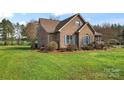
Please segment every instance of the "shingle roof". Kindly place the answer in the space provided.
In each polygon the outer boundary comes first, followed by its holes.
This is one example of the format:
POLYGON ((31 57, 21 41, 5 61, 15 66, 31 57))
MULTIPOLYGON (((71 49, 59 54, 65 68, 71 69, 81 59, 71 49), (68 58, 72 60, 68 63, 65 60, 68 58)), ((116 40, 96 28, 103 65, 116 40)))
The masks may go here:
POLYGON ((102 34, 95 31, 95 35, 98 36, 102 36, 102 34))
MULTIPOLYGON (((57 32, 66 24, 73 18, 76 16, 80 15, 81 14, 76 14, 72 16, 67 18, 66 19, 61 21, 57 20, 47 19, 40 18, 39 21, 40 24, 45 30, 46 31, 49 33, 53 33, 57 32)), ((85 24, 80 28, 77 30, 81 30, 79 29, 83 28, 83 26, 85 26, 86 23, 93 31, 95 34, 95 31, 91 25, 87 22, 85 22, 85 24)), ((83 18, 82 19, 85 21, 83 18)))
POLYGON ((46 31, 49 33, 54 33, 56 29, 56 28, 60 21, 57 20, 47 19, 40 18, 39 21, 40 24, 45 30, 46 31))
POLYGON ((49 33, 52 33, 56 32, 61 28, 67 23, 75 16, 78 14, 76 14, 66 19, 61 21, 57 20, 47 19, 40 18, 39 21, 40 25, 49 33))
POLYGON ((87 24, 92 30, 95 35, 96 30, 95 32, 95 30, 88 21, 87 24))
POLYGON ((72 16, 65 19, 66 20, 60 21, 60 22, 57 26, 56 31, 57 31, 61 28, 67 23, 75 16, 78 14, 76 14, 72 16))

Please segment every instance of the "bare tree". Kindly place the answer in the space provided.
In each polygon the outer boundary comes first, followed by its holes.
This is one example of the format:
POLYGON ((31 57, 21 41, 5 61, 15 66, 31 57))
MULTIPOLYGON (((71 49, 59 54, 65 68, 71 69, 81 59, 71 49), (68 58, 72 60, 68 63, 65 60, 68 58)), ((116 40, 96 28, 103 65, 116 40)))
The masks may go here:
POLYGON ((20 25, 21 24, 17 23, 15 25, 15 34, 17 45, 21 44, 20 43, 21 37, 21 30, 20 25))
POLYGON ((38 26, 37 22, 32 22, 28 23, 25 29, 25 32, 27 36, 31 43, 31 48, 34 49, 35 48, 35 44, 37 32, 37 28, 38 26))
POLYGON ((123 32, 122 34, 122 29, 124 29, 124 26, 119 24, 108 24, 106 23, 102 25, 98 25, 94 26, 94 29, 98 32, 102 33, 103 35, 103 39, 106 43, 109 39, 115 39, 121 42, 119 43, 122 43, 122 36, 123 32))
POLYGON ((59 20, 60 17, 58 16, 51 15, 48 17, 52 20, 59 20))
POLYGON ((124 46, 124 29, 122 32, 122 43, 124 46))

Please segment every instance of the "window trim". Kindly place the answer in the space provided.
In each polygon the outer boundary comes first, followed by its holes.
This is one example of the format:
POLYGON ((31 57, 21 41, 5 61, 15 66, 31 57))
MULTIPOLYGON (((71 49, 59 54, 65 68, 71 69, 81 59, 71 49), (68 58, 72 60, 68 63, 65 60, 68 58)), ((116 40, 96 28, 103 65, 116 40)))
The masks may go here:
POLYGON ((72 42, 73 38, 73 35, 64 35, 64 43, 65 45, 72 44, 73 40, 72 42))
POLYGON ((75 22, 76 25, 81 26, 81 21, 77 20, 75 22))
POLYGON ((83 39, 82 42, 83 40, 82 44, 87 46, 87 45, 91 43, 91 37, 89 35, 85 35, 84 37, 83 35, 83 39))

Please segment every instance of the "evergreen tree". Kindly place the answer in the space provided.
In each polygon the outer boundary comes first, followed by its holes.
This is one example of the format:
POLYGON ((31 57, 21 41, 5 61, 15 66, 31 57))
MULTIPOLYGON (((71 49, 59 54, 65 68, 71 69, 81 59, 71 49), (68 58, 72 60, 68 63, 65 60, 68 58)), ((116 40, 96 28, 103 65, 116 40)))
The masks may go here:
POLYGON ((122 43, 124 46, 124 30, 123 28, 122 35, 122 43))
POLYGON ((3 19, 2 22, 2 27, 3 31, 2 35, 4 43, 4 45, 7 45, 8 43, 8 41, 11 37, 11 44, 13 44, 13 37, 14 29, 13 25, 9 20, 3 19))

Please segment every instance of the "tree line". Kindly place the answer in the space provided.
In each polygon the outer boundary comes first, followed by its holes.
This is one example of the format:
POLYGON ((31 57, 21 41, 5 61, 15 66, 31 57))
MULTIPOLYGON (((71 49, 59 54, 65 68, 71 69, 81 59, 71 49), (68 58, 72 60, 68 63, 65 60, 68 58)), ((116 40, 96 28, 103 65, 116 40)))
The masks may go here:
POLYGON ((15 40, 17 45, 22 45, 23 43, 21 42, 26 41, 31 45, 31 48, 34 48, 35 47, 36 37, 37 31, 37 27, 38 25, 36 21, 32 21, 25 25, 17 23, 15 24, 11 22, 11 21, 7 19, 3 19, 0 23, 0 41, 4 42, 1 44, 4 45, 11 45, 15 44, 13 43, 15 40))
POLYGON ((20 43, 23 38, 25 35, 25 30, 24 32, 25 26, 23 25, 18 23, 14 24, 9 20, 7 19, 3 19, 0 23, 0 38, 2 42, 3 40, 3 45, 9 45, 9 44, 13 45, 13 41, 16 41, 18 45, 20 44, 22 43, 20 43))
POLYGON ((124 44, 124 25, 116 24, 110 24, 104 23, 106 24, 99 25, 95 25, 94 28, 97 32, 102 33, 103 40, 106 42, 111 39, 119 40, 117 41, 121 44, 124 44))

